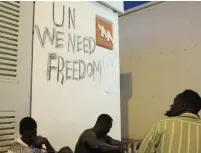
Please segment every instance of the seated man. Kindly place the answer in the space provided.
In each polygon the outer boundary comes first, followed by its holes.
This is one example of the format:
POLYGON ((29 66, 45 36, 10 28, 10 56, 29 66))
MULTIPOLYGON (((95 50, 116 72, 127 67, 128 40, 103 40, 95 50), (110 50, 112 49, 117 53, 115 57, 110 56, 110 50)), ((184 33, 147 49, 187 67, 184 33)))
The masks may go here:
POLYGON ((100 153, 105 152, 110 153, 108 152, 121 153, 125 151, 125 150, 123 147, 123 143, 120 142, 120 141, 112 139, 111 137, 107 135, 109 132, 112 126, 113 119, 108 115, 107 114, 103 114, 99 116, 95 125, 93 128, 85 130, 80 136, 75 148, 75 153, 100 153))
POLYGON ((201 135, 201 124, 201 120, 198 114, 201 109, 201 98, 199 94, 192 90, 185 90, 185 91, 177 95, 175 99, 169 110, 164 114, 169 117, 154 124, 139 147, 138 153, 201 153, 200 141, 201 135))
POLYGON ((17 141, 13 143, 8 151, 8 153, 39 153, 45 150, 41 150, 43 149, 47 150, 46 152, 50 153, 54 152, 54 149, 46 138, 39 136, 37 136, 37 124, 35 120, 29 117, 25 117, 27 118, 23 118, 20 123, 20 130, 21 138, 17 139, 17 141))

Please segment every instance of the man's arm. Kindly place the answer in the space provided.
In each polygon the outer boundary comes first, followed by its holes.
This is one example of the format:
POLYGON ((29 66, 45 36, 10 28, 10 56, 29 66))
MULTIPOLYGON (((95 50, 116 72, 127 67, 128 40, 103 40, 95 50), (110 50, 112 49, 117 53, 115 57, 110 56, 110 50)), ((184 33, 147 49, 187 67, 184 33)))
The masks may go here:
POLYGON ((45 143, 44 143, 46 147, 48 153, 54 153, 55 151, 53 147, 50 142, 49 142, 47 138, 45 138, 45 143))
POLYGON ((41 136, 37 136, 37 137, 34 143, 34 147, 41 149, 42 149, 43 152, 54 153, 55 151, 53 147, 48 140, 48 139, 41 136))
POLYGON ((103 141, 98 140, 94 132, 92 131, 88 131, 90 132, 85 133, 84 138, 83 138, 88 145, 92 148, 95 149, 99 149, 104 152, 113 151, 121 151, 119 147, 117 146, 113 146, 108 144, 103 141))
POLYGON ((141 153, 155 153, 156 151, 156 146, 159 142, 160 138, 160 135, 157 130, 153 127, 148 133, 145 137, 141 144, 140 143, 140 147, 138 151, 136 152, 141 153))
POLYGON ((105 136, 107 142, 111 145, 122 145, 127 144, 118 140, 116 140, 111 137, 107 135, 108 136, 105 136))

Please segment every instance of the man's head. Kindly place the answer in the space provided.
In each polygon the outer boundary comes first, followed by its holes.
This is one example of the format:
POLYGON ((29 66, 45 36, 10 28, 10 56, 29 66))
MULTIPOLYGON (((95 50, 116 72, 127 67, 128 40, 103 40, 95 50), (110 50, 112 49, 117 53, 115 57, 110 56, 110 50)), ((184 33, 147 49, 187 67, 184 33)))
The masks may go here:
POLYGON ((113 120, 108 114, 102 114, 98 117, 95 127, 97 127, 98 128, 101 135, 107 135, 109 132, 112 126, 113 120))
POLYGON ((28 145, 31 145, 35 139, 37 135, 37 124, 35 120, 33 118, 29 117, 26 117, 22 119, 20 123, 20 132, 22 140, 28 145))
POLYGON ((58 153, 73 153, 72 149, 71 148, 67 146, 68 147, 64 147, 60 149, 58 153))
POLYGON ((172 117, 180 115, 183 113, 187 112, 192 113, 198 115, 198 113, 201 109, 201 99, 199 95, 199 94, 194 91, 190 90, 185 90, 185 91, 177 95, 175 99, 174 98, 174 102, 169 111, 167 111, 165 115, 169 116, 167 117, 172 117))

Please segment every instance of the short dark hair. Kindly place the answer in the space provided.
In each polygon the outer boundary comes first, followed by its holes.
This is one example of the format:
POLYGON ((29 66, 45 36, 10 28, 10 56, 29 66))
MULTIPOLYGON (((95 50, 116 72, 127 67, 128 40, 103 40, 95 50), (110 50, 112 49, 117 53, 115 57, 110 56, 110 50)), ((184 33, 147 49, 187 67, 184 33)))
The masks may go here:
POLYGON ((193 111, 193 113, 198 113, 201 109, 201 99, 200 95, 196 92, 192 90, 185 90, 184 92, 180 94, 181 99, 184 101, 184 106, 185 104, 186 109, 191 109, 189 110, 193 111))
POLYGON ((97 123, 104 124, 111 124, 113 121, 112 117, 110 115, 106 114, 103 114, 99 115, 99 116, 97 120, 97 123))
POLYGON ((23 118, 20 122, 20 134, 21 134, 25 133, 23 132, 27 130, 32 130, 37 128, 37 124, 35 120, 33 118, 29 117, 27 117, 23 118))
POLYGON ((61 148, 58 153, 73 153, 72 149, 70 147, 66 146, 66 147, 61 148))

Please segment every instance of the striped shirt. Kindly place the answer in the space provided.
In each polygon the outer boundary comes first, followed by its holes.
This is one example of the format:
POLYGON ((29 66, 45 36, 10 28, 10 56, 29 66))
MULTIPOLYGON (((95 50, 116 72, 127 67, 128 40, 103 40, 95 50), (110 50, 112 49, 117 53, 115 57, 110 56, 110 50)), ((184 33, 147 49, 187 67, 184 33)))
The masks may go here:
POLYGON ((139 150, 138 149, 138 153, 201 153, 201 122, 200 118, 196 115, 189 113, 185 113, 181 115, 181 116, 169 118, 159 121, 158 123, 153 126, 144 139, 139 150))

